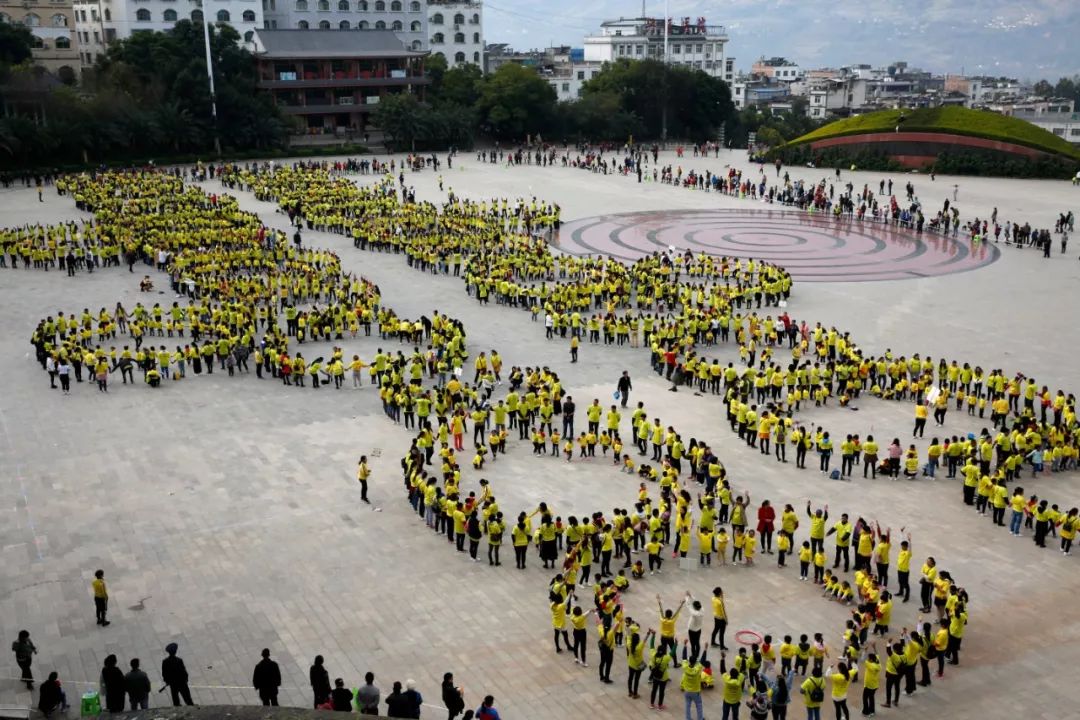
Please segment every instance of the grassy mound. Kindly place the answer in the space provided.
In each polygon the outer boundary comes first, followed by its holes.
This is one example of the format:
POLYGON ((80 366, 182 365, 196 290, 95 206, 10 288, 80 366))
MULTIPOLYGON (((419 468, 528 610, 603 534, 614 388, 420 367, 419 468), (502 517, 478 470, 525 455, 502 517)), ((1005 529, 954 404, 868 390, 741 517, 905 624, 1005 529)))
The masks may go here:
POLYGON ((1080 151, 1058 136, 1026 121, 990 112, 951 106, 935 108, 883 110, 843 119, 824 126, 791 141, 784 146, 790 148, 804 144, 831 138, 881 132, 894 132, 899 123, 902 132, 940 132, 1014 143, 1073 160, 1080 160, 1080 151))

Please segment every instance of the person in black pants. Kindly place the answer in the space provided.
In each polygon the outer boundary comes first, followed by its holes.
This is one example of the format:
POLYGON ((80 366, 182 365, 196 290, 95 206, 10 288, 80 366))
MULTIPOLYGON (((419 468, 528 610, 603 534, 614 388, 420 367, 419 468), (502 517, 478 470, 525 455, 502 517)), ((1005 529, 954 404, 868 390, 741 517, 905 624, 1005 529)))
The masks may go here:
POLYGON ((615 633, 609 619, 603 622, 598 619, 599 639, 598 644, 600 656, 599 668, 599 676, 602 682, 609 685, 613 682, 610 678, 611 669, 614 655, 615 639, 615 633))
MULTIPOLYGON (((876 711, 875 704, 875 699, 877 687, 871 688, 865 686, 865 677, 864 680, 864 686, 862 696, 862 716, 866 717, 874 715, 876 711)), ((876 653, 870 653, 867 658, 867 663, 877 666, 877 672, 880 673, 880 663, 876 653)))
POLYGON ((261 652, 262 659, 255 667, 253 675, 253 686, 258 692, 261 701, 264 706, 278 706, 278 690, 281 684, 281 678, 279 666, 276 662, 270 659, 270 650, 265 648, 261 652))
POLYGON ((169 643, 165 649, 168 656, 162 661, 161 670, 162 681, 170 688, 173 706, 179 706, 182 698, 186 706, 194 705, 192 699, 188 685, 188 675, 183 660, 176 656, 179 646, 175 643, 169 643))
POLYGON ((625 408, 628 402, 629 393, 632 389, 632 383, 628 371, 623 371, 622 376, 618 379, 617 389, 620 396, 621 406, 625 408))

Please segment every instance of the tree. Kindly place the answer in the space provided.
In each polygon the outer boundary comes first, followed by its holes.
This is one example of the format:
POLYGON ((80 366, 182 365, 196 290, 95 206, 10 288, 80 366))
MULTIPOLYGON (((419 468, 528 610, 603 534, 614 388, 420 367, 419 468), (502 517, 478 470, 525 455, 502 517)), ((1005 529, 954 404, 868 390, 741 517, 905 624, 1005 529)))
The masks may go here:
POLYGON ((644 137, 655 138, 662 136, 666 120, 668 136, 700 141, 715 138, 719 129, 734 111, 728 87, 722 80, 712 77, 701 71, 678 66, 671 66, 655 60, 624 60, 608 64, 582 87, 582 99, 593 93, 610 93, 619 98, 621 109, 635 116, 644 124, 644 137))
POLYGON ((206 74, 205 47, 202 26, 183 19, 166 33, 138 33, 112 44, 95 69, 99 88, 129 99, 131 104, 144 108, 154 108, 170 101, 186 112, 207 142, 218 132, 224 146, 237 149, 260 148, 282 145, 285 135, 285 125, 268 95, 257 92, 255 64, 251 54, 239 45, 239 33, 229 25, 221 24, 210 28, 210 46, 213 60, 218 122, 217 129, 213 125, 206 74))
POLYGON ((1054 94, 1054 87, 1045 79, 1037 82, 1033 87, 1033 94, 1040 97, 1048 97, 1054 94))
POLYGON ((472 107, 479 100, 484 80, 483 73, 477 65, 469 63, 449 70, 442 77, 441 86, 437 92, 433 93, 432 100, 434 104, 450 103, 465 107, 472 107))
POLYGON ((33 38, 32 33, 24 26, 0 21, 0 65, 17 65, 31 58, 32 54, 33 38))
POLYGON ((505 64, 487 78, 483 85, 477 107, 482 126, 497 138, 523 140, 526 135, 549 133, 554 128, 555 110, 557 97, 554 89, 531 69, 515 64, 505 64))
POLYGON ((401 93, 382 97, 374 113, 374 121, 393 142, 397 148, 415 150, 416 142, 427 137, 429 117, 427 109, 411 94, 401 93))

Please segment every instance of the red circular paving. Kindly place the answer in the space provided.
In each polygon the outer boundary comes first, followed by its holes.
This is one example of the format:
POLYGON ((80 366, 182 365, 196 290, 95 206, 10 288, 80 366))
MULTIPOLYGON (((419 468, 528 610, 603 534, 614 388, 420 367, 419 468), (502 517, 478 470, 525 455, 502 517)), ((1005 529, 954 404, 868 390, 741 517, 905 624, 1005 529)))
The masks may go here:
POLYGON ((934 232, 919 233, 887 224, 847 220, 792 211, 719 209, 696 211, 646 211, 605 215, 571 221, 562 226, 553 244, 560 250, 572 255, 601 254, 630 262, 670 247, 713 255, 760 259, 783 266, 797 282, 852 282, 908 279, 951 274, 973 270, 996 261, 1001 253, 993 244, 971 243, 966 237, 946 238, 934 232))

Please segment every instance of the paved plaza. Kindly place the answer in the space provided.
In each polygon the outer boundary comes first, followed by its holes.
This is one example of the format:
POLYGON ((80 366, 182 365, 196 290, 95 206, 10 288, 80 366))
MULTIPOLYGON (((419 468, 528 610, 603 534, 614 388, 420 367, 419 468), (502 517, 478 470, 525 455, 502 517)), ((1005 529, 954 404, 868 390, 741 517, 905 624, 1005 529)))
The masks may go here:
MULTIPOLYGON (((35 676, 56 669, 70 694, 95 685, 105 656, 140 657, 157 688, 164 646, 178 642, 199 704, 258 702, 249 680, 261 648, 270 647, 283 672, 282 704, 309 706, 308 668, 315 654, 325 655, 328 672, 355 687, 373 670, 385 696, 394 680, 414 679, 429 705, 423 717, 439 717, 441 674, 452 670, 472 709, 490 692, 504 718, 646 717, 648 702, 626 698, 624 653, 617 649, 612 686, 598 682, 592 633, 588 670, 553 652, 546 586, 551 575, 532 553, 527 571, 514 570, 506 546, 501 568, 471 562, 424 527, 405 501, 399 463, 413 435, 385 418, 375 388, 284 388, 275 380, 213 373, 151 389, 112 383, 107 397, 85 382, 66 397, 51 389, 28 341, 39 319, 55 312, 173 301, 172 293, 139 294, 141 271, 167 290, 167 279, 137 265, 68 278, 61 271, 0 270, 0 626, 5 643, 27 628, 36 642, 35 676), (95 627, 89 581, 103 567, 111 594, 110 628, 95 627), (374 508, 361 504, 354 472, 360 454, 371 457, 374 508)), ((569 253, 608 252, 631 259, 656 248, 700 242, 718 252, 791 261, 795 284, 787 311, 798 320, 846 329, 866 352, 939 357, 1027 374, 1053 390, 1079 391, 1080 241, 1046 259, 1034 249, 899 237, 875 228, 834 229, 830 222, 753 201, 566 168, 482 164, 466 153, 440 174, 446 190, 471 199, 534 197, 561 205, 564 228, 556 242, 569 253)), ((1080 657, 1080 560, 1011 536, 962 504, 960 480, 835 482, 762 456, 730 434, 720 399, 670 387, 650 370, 647 350, 582 343, 580 363, 571 364, 567 340, 545 341, 543 327, 519 309, 476 303, 458 278, 416 273, 400 255, 364 252, 340 235, 305 230, 304 242, 340 252, 343 266, 379 284, 384 302, 406 318, 443 311, 465 323, 471 353, 497 348, 508 367, 548 365, 578 405, 578 425, 593 397, 608 405, 622 369, 634 377, 631 399, 687 436, 706 438, 725 464, 734 489, 800 509, 808 501, 912 533, 916 567, 931 554, 972 597, 961 666, 881 717, 1050 718, 1075 705, 1071 673, 1080 657)), ((655 594, 675 605, 687 589, 703 600, 723 585, 734 629, 782 635, 823 632, 835 648, 849 610, 823 599, 816 588, 762 554, 756 567, 679 568, 669 560, 662 575, 631 584, 625 608, 644 628, 657 626, 655 594)), ((632 505, 639 483, 601 459, 571 462, 533 456, 528 442, 511 441, 508 453, 479 471, 464 469, 466 489, 487 477, 507 516, 545 501, 564 517, 632 505)), ((955 193, 963 220, 991 216, 1051 229, 1059 212, 1080 211, 1080 189, 1063 182, 893 175, 898 193, 909 178, 931 213, 955 193)), ((804 407, 798 419, 833 430, 909 442, 913 406, 865 397, 853 409, 804 407)), ((48 188, 41 204, 31 188, 0 191, 0 227, 88 218, 48 188)), ((1024 477, 1021 486, 1066 508, 1080 504, 1080 472, 1024 477)), ((0 658, 0 703, 30 703, 10 652, 0 658)), ((742 152, 715 158, 667 158, 687 170, 722 172, 730 164, 756 174, 742 152)), ((991 423, 950 411, 944 428, 928 428, 927 437, 976 432, 991 423)), ((437 172, 405 173, 419 200, 444 201, 437 172)), ((274 205, 240 191, 241 205, 275 228, 289 227, 274 205)), ((345 355, 366 357, 400 345, 374 336, 344 340, 345 355)), ((876 188, 884 173, 843 172, 842 181, 876 188)), ((893 627, 914 627, 918 602, 894 610, 893 627)), ((719 345, 703 355, 738 362, 737 344, 719 345)), ((683 716, 674 672, 667 716, 683 716)), ((706 697, 706 718, 720 718, 719 690, 706 697)), ((816 181, 830 172, 793 167, 791 176, 816 181)), ((304 348, 315 356, 341 341, 304 348)))

